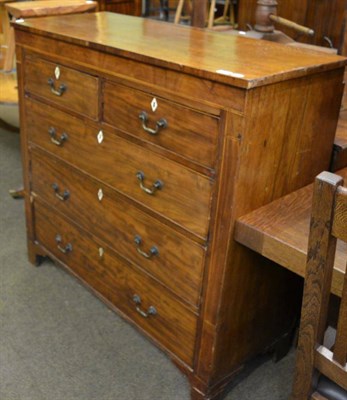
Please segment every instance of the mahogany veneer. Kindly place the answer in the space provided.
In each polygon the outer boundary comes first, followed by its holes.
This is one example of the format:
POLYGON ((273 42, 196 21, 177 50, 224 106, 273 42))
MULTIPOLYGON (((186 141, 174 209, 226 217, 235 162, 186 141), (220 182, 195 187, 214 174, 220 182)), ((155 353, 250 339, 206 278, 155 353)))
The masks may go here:
POLYGON ((34 264, 40 256, 48 256, 74 273, 99 296, 164 350, 190 378, 193 399, 215 399, 249 358, 270 347, 289 330, 296 312, 297 282, 288 271, 278 268, 233 240, 234 221, 239 217, 311 182, 318 173, 329 165, 343 87, 342 82, 345 58, 312 52, 160 22, 106 13, 41 19, 15 24, 20 95, 22 152, 23 158, 29 257, 34 264))

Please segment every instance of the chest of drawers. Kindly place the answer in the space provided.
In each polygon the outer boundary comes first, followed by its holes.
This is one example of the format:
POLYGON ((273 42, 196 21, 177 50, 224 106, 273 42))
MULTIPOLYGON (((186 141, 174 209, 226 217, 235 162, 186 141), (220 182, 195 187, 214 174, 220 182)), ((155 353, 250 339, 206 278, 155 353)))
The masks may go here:
POLYGON ((101 298, 167 353, 190 379, 193 399, 216 399, 248 358, 269 347, 290 328, 296 299, 296 281, 285 272, 233 241, 234 220, 238 217, 310 182, 322 169, 328 169, 341 96, 344 58, 286 48, 274 44, 232 37, 138 18, 105 13, 40 19, 15 25, 20 99, 22 152, 23 158, 29 259, 36 264, 41 256, 48 256, 77 276, 101 298))

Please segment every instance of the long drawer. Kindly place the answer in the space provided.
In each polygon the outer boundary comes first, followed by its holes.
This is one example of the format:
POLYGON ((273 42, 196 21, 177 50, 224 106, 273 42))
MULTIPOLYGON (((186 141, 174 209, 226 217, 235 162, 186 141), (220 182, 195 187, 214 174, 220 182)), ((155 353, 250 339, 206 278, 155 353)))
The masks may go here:
POLYGON ((87 177, 72 168, 39 150, 33 149, 32 154, 31 170, 32 174, 32 190, 34 195, 38 196, 74 221, 80 226, 100 238, 124 257, 142 268, 154 276, 183 299, 197 307, 199 299, 205 250, 202 247, 141 211, 103 184, 87 177))
POLYGON ((131 320, 170 352, 174 354, 188 365, 192 366, 197 321, 197 317, 180 303, 159 284, 144 274, 134 270, 131 265, 119 259, 109 248, 102 246, 86 232, 76 228, 52 210, 41 205, 39 201, 34 203, 36 238, 39 243, 73 271, 84 281, 127 316, 131 320))
POLYGON ((218 133, 218 118, 182 106, 158 96, 118 84, 106 82, 103 91, 104 106, 103 113, 104 121, 124 131, 172 151, 207 167, 215 167, 218 133))
POLYGON ((98 119, 98 102, 99 82, 98 78, 82 72, 32 56, 27 58, 24 67, 24 87, 26 92, 40 96, 58 105, 94 119, 98 119))
POLYGON ((213 180, 206 177, 176 163, 166 159, 140 146, 134 144, 110 132, 100 130, 96 127, 84 125, 83 121, 39 103, 27 100, 26 115, 27 119, 29 140, 113 187, 118 191, 151 209, 203 238, 207 237, 209 221, 213 180))

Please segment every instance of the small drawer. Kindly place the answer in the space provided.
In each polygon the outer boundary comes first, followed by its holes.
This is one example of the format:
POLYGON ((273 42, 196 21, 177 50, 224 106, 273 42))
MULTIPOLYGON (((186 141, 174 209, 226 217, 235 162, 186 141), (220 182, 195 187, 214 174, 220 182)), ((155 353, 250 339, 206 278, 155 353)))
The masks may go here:
POLYGON ((91 126, 85 127, 82 122, 63 113, 59 112, 51 113, 50 107, 31 102, 27 107, 27 124, 29 128, 29 136, 31 141, 53 153, 57 156, 113 187, 118 191, 140 203, 183 227, 189 231, 205 239, 208 232, 213 180, 158 155, 140 146, 134 144, 114 134, 91 126), (53 126, 57 143, 53 143, 50 133, 53 126))
POLYGON ((108 248, 99 244, 86 232, 81 230, 70 224, 51 209, 43 206, 38 200, 34 202, 36 240, 85 282, 104 298, 110 302, 152 338, 171 353, 175 354, 180 359, 192 367, 197 320, 197 316, 186 308, 159 284, 149 277, 133 269, 131 265, 120 259, 108 248))
POLYGON ((46 155, 41 151, 33 150, 31 164, 32 182, 31 186, 34 194, 73 220, 84 229, 100 238, 120 254, 158 279, 167 287, 183 299, 196 307, 199 300, 205 250, 202 247, 141 211, 106 186, 77 172, 66 164, 46 155))
POLYGON ((87 116, 93 119, 98 119, 98 113, 99 80, 95 77, 58 64, 54 63, 35 57, 27 57, 24 66, 24 87, 26 92, 45 98, 54 103, 67 109, 87 116))
POLYGON ((201 165, 213 168, 216 160, 219 119, 174 103, 156 95, 150 94, 118 84, 106 82, 103 92, 104 104, 104 113, 103 118, 105 122, 123 131, 167 149, 201 165))
POLYGON ((74 117, 45 104, 44 104, 32 99, 26 98, 25 101, 25 114, 26 124, 28 131, 28 137, 29 141, 39 145, 47 150, 51 152, 63 152, 63 148, 73 146, 77 139, 83 141, 87 133, 86 125, 80 118, 74 117))

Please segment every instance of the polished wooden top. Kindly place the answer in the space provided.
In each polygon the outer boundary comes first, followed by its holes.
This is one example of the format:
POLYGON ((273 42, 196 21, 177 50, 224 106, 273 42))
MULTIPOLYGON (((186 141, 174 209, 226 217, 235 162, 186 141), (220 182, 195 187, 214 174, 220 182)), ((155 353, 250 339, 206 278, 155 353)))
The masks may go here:
MULTIPOLYGON (((238 219, 235 230, 235 239, 240 243, 246 246, 299 275, 304 277, 305 275, 312 197, 313 193, 313 183, 254 211, 238 219)), ((332 288, 332 292, 341 296, 344 276, 346 272, 347 252, 347 243, 338 240, 335 261, 332 288)), ((347 168, 336 172, 336 174, 344 178, 345 186, 347 183, 347 168)))
POLYGON ((41 18, 14 24, 16 28, 100 50, 148 63, 248 89, 284 80, 308 75, 317 72, 341 67, 346 64, 346 59, 338 56, 289 47, 274 43, 218 33, 195 28, 142 18, 102 12, 91 14, 65 16, 64 18, 54 17, 41 18))
POLYGON ((97 1, 73 0, 64 0, 63 2, 58 0, 41 0, 39 1, 27 1, 11 3, 6 5, 6 7, 9 13, 16 18, 23 18, 43 16, 52 15, 61 15, 75 13, 79 13, 93 10, 97 8, 97 1))

